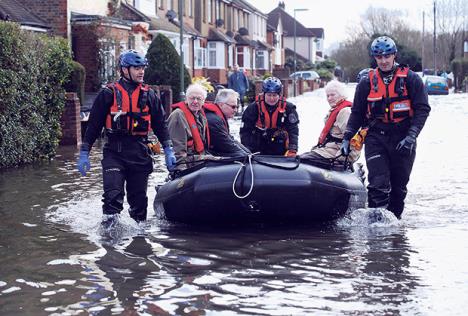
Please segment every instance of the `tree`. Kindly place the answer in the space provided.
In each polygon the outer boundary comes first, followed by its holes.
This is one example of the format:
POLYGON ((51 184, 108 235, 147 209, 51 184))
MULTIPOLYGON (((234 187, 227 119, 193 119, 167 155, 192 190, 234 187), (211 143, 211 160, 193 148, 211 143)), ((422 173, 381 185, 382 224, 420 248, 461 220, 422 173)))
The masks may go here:
MULTIPOLYGON (((144 79, 147 84, 156 85, 170 85, 172 89, 174 102, 180 101, 180 66, 181 64, 180 57, 176 50, 168 38, 162 34, 158 34, 153 40, 149 48, 146 56, 148 60, 148 66, 146 70, 144 79)), ((190 75, 184 66, 184 92, 191 81, 190 75)))

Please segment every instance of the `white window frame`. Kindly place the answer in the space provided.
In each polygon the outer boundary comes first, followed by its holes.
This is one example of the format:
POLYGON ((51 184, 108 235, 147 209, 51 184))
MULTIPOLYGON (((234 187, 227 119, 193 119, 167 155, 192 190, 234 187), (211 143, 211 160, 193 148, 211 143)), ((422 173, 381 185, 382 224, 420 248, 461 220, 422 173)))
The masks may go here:
POLYGON ((233 67, 234 63, 234 58, 233 60, 234 55, 233 54, 233 50, 235 46, 231 44, 231 45, 228 46, 228 66, 233 67))
POLYGON ((251 61, 250 48, 247 46, 245 46, 244 49, 244 68, 247 69, 251 69, 251 61))
POLYGON ((206 48, 200 46, 200 40, 198 39, 194 41, 194 69, 201 69, 206 67, 206 48))
POLYGON ((261 69, 263 70, 268 69, 267 63, 268 51, 264 50, 258 50, 256 51, 255 60, 255 69, 261 69), (258 65, 260 67, 257 67, 257 60, 258 62, 260 58, 262 58, 262 62, 258 65))
POLYGON ((226 68, 225 65, 225 46, 224 42, 217 42, 211 41, 213 42, 208 42, 207 53, 208 60, 207 67, 209 69, 222 69, 226 68))
POLYGON ((207 21, 208 23, 212 23, 213 22, 212 17, 212 0, 207 0, 207 21))

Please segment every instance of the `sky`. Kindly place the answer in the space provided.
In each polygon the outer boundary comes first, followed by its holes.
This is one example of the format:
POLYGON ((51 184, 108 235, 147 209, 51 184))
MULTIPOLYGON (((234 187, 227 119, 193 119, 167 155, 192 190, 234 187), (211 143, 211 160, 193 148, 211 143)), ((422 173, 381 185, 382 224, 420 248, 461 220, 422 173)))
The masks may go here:
MULTIPOLYGON (((371 5, 375 8, 384 8, 392 10, 400 10, 405 15, 405 19, 414 29, 422 29, 422 15, 423 9, 426 13, 426 28, 427 30, 428 17, 432 12, 433 0, 284 0, 286 11, 292 16, 295 9, 308 9, 308 11, 296 11, 296 19, 302 24, 307 27, 319 27, 324 28, 325 38, 325 52, 347 37, 347 31, 354 25, 359 25, 360 17, 371 5)), ((278 6, 279 0, 246 0, 262 12, 267 14, 278 6)))

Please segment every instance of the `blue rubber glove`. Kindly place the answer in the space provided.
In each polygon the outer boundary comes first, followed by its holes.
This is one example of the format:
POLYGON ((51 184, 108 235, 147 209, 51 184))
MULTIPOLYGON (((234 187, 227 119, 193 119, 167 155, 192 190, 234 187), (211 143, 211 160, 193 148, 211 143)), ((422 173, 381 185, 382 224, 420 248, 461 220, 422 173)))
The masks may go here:
POLYGON ((87 171, 90 171, 89 151, 84 150, 80 150, 79 156, 77 164, 78 171, 80 172, 82 176, 86 176, 87 171))
POLYGON ((340 147, 340 150, 343 156, 348 156, 350 152, 350 141, 345 139, 344 138, 340 147))
POLYGON ((411 131, 404 139, 397 144, 396 149, 398 151, 402 153, 407 153, 410 155, 411 155, 416 143, 416 137, 413 132, 412 134, 411 131))
POLYGON ((165 160, 168 171, 172 171, 175 168, 176 164, 176 158, 173 150, 172 147, 168 146, 167 146, 165 147, 164 148, 165 160))

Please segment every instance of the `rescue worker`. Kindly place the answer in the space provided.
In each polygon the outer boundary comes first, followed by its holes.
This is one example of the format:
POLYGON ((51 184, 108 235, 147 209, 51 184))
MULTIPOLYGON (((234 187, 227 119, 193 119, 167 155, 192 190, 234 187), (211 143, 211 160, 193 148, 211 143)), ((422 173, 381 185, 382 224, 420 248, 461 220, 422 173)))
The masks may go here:
POLYGON ((78 169, 84 177, 90 168, 89 155, 92 146, 104 127, 106 132, 107 140, 103 149, 102 169, 103 175, 103 226, 111 226, 116 222, 117 216, 123 209, 123 200, 125 195, 124 184, 126 188, 130 217, 139 222, 146 220, 147 214, 147 188, 149 175, 153 170, 153 162, 150 149, 147 145, 149 132, 151 128, 164 148, 167 168, 172 169, 175 165, 175 157, 165 121, 165 114, 164 109, 154 90, 142 83, 147 62, 144 56, 133 50, 122 52, 119 59, 119 63, 121 78, 116 82, 110 84, 103 88, 97 96, 92 107, 87 128, 81 148, 78 161, 78 169))
POLYGON ((386 36, 380 36, 371 43, 370 52, 379 67, 370 71, 367 77, 362 78, 356 88, 352 112, 346 128, 341 150, 344 155, 349 154, 351 138, 361 126, 368 124, 369 129, 365 141, 365 155, 368 171, 368 206, 372 208, 386 208, 400 218, 404 209, 404 201, 407 194, 407 185, 415 158, 417 138, 423 127, 431 109, 428 103, 427 92, 420 77, 406 66, 395 62, 397 50, 397 46, 391 38, 386 36))
POLYGON ((282 155, 290 157, 295 157, 298 149, 299 120, 295 105, 286 101, 282 94, 283 85, 279 79, 275 77, 268 77, 263 81, 262 88, 263 93, 259 94, 254 102, 249 105, 244 112, 242 118, 242 125, 240 129, 240 133, 241 143, 254 153, 258 152, 265 155, 282 155))
POLYGON ((203 107, 207 94, 206 89, 197 82, 188 86, 186 93, 186 100, 172 105, 172 111, 168 119, 168 130, 172 141, 174 145, 175 154, 177 161, 176 170, 183 170, 194 165, 194 162, 199 160, 212 159, 213 156, 209 155, 208 149, 210 145, 210 136, 207 119, 203 107))
MULTIPOLYGON (((347 95, 346 86, 342 83, 333 79, 324 88, 330 109, 325 118, 325 125, 320 134, 317 145, 313 147, 311 151, 301 155, 301 159, 309 159, 313 162, 314 161, 321 165, 323 164, 328 165, 334 160, 342 162, 346 161, 346 157, 341 154, 340 148, 345 130, 351 111, 352 103, 346 100, 347 95)), ((355 148, 353 147, 349 155, 348 161, 351 163, 355 162, 360 156, 360 148, 355 148)))
POLYGON ((236 157, 249 155, 250 151, 246 148, 231 135, 228 120, 233 118, 239 106, 239 94, 235 91, 231 89, 220 89, 217 93, 214 104, 205 102, 204 109, 208 123, 211 143, 209 149, 212 154, 216 156, 229 157, 236 157))

